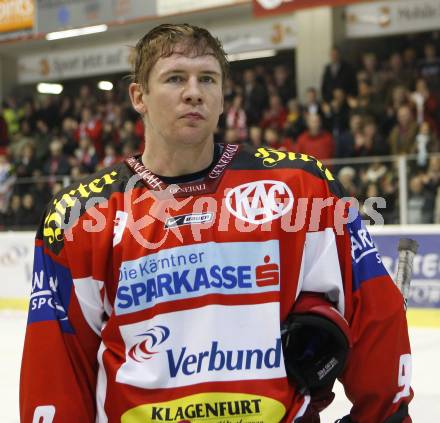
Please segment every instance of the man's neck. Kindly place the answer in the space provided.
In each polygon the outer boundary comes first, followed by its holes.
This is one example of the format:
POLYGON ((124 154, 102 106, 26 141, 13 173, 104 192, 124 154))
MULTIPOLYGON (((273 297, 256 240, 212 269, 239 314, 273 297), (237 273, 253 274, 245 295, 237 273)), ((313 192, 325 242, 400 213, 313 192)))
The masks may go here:
POLYGON ((214 144, 213 139, 197 145, 183 145, 177 148, 174 146, 172 147, 163 143, 159 144, 154 142, 149 142, 147 137, 146 139, 145 149, 142 158, 142 162, 147 168, 157 175, 171 177, 186 175, 198 172, 206 168, 212 163, 214 152, 214 144))

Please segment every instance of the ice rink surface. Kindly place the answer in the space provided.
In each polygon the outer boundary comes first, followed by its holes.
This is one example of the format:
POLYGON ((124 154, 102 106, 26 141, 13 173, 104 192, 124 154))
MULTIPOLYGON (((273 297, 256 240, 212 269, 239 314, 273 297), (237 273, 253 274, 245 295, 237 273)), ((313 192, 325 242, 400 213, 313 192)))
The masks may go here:
MULTIPOLYGON (((413 356, 413 386, 415 393, 415 397, 410 406, 411 413, 414 423, 440 423, 440 329, 411 328, 410 332, 413 356)), ((1 344, 0 385, 0 396, 1 400, 0 415, 0 423, 19 423, 18 404, 18 388, 20 364, 26 319, 26 315, 22 312, 14 312, 0 311, 0 332, 4 338, 1 344)), ((350 408, 350 404, 345 397, 342 388, 339 384, 336 388, 336 399, 321 416, 321 423, 332 423, 337 419, 347 414, 350 408)), ((48 364, 52 358, 48 356, 48 364)))

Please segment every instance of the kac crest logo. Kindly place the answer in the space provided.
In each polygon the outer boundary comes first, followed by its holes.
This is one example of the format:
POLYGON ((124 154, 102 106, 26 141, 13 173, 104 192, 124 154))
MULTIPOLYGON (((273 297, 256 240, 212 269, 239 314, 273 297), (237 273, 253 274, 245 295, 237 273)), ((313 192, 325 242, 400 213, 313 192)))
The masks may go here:
POLYGON ((291 190, 284 182, 272 180, 262 180, 241 185, 236 187, 227 193, 226 198, 226 207, 234 216, 249 223, 256 224, 262 224, 276 219, 284 215, 292 209, 294 198, 291 190))
POLYGON ((141 342, 137 343, 131 347, 128 353, 129 357, 135 361, 140 362, 151 359, 158 352, 153 350, 153 348, 160 345, 167 340, 170 334, 170 329, 164 326, 158 325, 148 330, 144 333, 137 335, 144 338, 141 342))

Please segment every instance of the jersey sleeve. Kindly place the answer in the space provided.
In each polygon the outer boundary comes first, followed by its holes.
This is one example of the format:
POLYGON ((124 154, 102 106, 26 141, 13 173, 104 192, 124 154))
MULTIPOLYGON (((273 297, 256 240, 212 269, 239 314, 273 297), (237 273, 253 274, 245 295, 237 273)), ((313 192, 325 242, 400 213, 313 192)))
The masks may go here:
POLYGON ((102 285, 91 278, 72 278, 72 268, 84 258, 80 256, 69 257, 65 244, 55 255, 53 250, 43 243, 42 236, 43 228, 41 228, 35 242, 35 246, 32 287, 22 361, 20 384, 20 414, 22 423, 41 422, 45 423, 60 422, 94 422, 96 414, 95 398, 98 365, 97 356, 100 343, 100 329, 103 323, 104 311, 102 297, 102 285))
MULTIPOLYGON (((325 293, 349 322, 353 343, 346 367, 341 379, 347 397, 353 404, 350 414, 352 421, 358 423, 383 423, 399 409, 403 403, 409 403, 414 395, 410 386, 411 378, 411 352, 403 297, 383 265, 378 251, 356 208, 347 209, 344 205, 346 201, 339 198, 343 195, 338 183, 332 179, 332 181, 321 180, 322 191, 314 196, 325 196, 326 208, 315 214, 311 213, 311 223, 306 234, 299 285, 299 291, 311 291, 325 293)), ((408 423, 412 420, 408 417, 403 422, 408 423)))
MULTIPOLYGON (((347 224, 346 233, 338 238, 338 248, 345 287, 346 316, 350 323, 354 344, 349 362, 341 380, 347 396, 354 405, 350 414, 353 421, 361 423, 374 421, 382 422, 397 412, 403 403, 409 403, 413 396, 411 385, 411 353, 406 316, 403 297, 382 263, 378 250, 358 215, 354 221, 347 224)), ((412 420, 407 417, 404 423, 408 423, 412 420)))

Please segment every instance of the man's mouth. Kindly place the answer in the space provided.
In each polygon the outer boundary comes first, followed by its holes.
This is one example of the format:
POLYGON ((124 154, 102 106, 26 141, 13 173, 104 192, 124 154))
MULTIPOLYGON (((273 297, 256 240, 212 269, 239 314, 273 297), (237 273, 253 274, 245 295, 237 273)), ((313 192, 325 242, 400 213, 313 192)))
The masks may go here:
POLYGON ((184 115, 183 118, 185 118, 193 120, 201 120, 205 118, 199 113, 195 112, 191 112, 184 115))

